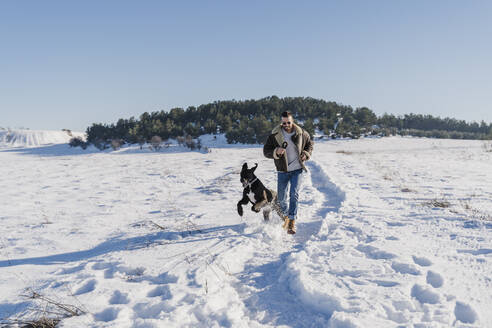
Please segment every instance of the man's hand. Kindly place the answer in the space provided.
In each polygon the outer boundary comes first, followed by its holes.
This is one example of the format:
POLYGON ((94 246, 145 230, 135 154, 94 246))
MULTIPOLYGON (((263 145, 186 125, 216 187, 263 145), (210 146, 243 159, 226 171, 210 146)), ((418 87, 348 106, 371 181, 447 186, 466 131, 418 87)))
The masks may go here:
POLYGON ((280 148, 280 147, 276 149, 276 152, 278 156, 280 156, 284 154, 285 153, 285 149, 284 148, 280 148))
POLYGON ((305 155, 306 154, 301 154, 300 158, 302 162, 303 161, 306 161, 307 159, 305 155))

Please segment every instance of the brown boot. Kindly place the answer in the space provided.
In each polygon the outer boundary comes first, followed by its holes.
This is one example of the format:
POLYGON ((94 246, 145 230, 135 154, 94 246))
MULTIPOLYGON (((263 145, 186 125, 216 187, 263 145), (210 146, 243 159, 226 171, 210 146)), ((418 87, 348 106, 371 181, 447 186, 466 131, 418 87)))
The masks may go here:
POLYGON ((287 233, 290 234, 294 234, 296 233, 295 220, 290 219, 288 220, 288 224, 287 233))
POLYGON ((283 229, 287 229, 286 230, 288 229, 289 219, 287 216, 284 216, 282 217, 283 221, 283 226, 282 224, 283 229))

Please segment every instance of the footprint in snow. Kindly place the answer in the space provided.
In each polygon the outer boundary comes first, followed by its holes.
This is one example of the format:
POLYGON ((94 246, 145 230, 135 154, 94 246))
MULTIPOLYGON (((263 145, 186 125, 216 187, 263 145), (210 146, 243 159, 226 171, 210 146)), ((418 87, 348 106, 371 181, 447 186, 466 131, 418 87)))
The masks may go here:
POLYGON ((412 287, 411 292, 411 296, 417 299, 420 303, 435 304, 439 303, 440 299, 439 294, 436 293, 431 290, 417 284, 416 284, 412 287))
POLYGON ((93 315, 95 320, 97 321, 108 322, 112 321, 116 319, 120 310, 115 308, 108 308, 100 312, 93 315))
POLYGON ((170 289, 167 285, 163 285, 155 288, 148 292, 147 296, 150 297, 161 297, 162 300, 169 299, 173 296, 172 295, 170 289))
POLYGON ((401 222, 393 221, 395 222, 386 221, 386 224, 390 227, 402 227, 408 225, 402 222, 401 222))
POLYGON ((104 278, 106 279, 110 279, 114 278, 115 269, 113 268, 109 268, 104 271, 104 278))
POLYGON ((128 304, 130 301, 128 297, 128 293, 123 293, 118 290, 115 290, 109 301, 109 303, 113 305, 116 304, 128 304))
POLYGON ((367 258, 376 259, 392 259, 396 257, 397 256, 393 254, 379 249, 373 246, 360 244, 355 248, 359 251, 365 254, 367 258))
POLYGON ((482 255, 487 255, 492 253, 492 249, 480 248, 482 249, 474 250, 457 250, 458 253, 466 253, 477 256, 482 255))
POLYGON ((156 304, 140 303, 139 303, 134 306, 133 309, 135 313, 136 317, 144 319, 155 319, 159 318, 160 314, 163 312, 169 312, 173 310, 174 309, 164 302, 160 302, 156 304))
POLYGON ((106 279, 110 279, 114 278, 114 273, 116 272, 118 263, 114 262, 107 262, 101 261, 93 264, 92 267, 93 270, 104 270, 104 278, 106 279))
POLYGON ((93 264, 91 268, 94 270, 104 270, 113 266, 114 266, 114 264, 109 262, 104 262, 100 261, 93 264))
POLYGON ((424 257, 422 257, 412 256, 414 263, 420 266, 424 267, 431 266, 432 264, 432 262, 426 258, 424 257))
POLYGON ((443 285, 444 281, 443 277, 438 273, 432 271, 428 271, 427 273, 426 280, 428 284, 435 288, 439 288, 443 285))
POLYGON ((478 316, 474 309, 469 305, 461 302, 456 302, 454 313, 456 317, 456 319, 464 323, 468 323, 473 324, 478 318, 478 316))
POLYGON ((394 261, 391 265, 391 266, 396 272, 404 274, 418 275, 422 274, 421 273, 417 268, 410 264, 395 262, 394 261))
POLYGON ((82 263, 74 267, 64 268, 61 269, 56 272, 54 273, 58 275, 71 274, 80 271, 84 269, 86 265, 86 263, 82 263))
POLYGON ((79 295, 91 292, 94 290, 97 283, 98 282, 94 279, 91 279, 85 283, 80 287, 77 290, 73 295, 79 295))
POLYGON ((399 285, 399 283, 394 281, 376 280, 374 280, 370 281, 381 287, 394 287, 399 285))

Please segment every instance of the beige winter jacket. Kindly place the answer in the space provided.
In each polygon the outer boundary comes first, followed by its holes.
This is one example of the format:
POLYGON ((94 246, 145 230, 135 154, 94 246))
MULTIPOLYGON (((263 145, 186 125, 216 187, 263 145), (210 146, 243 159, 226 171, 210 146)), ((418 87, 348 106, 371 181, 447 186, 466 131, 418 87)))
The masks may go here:
POLYGON ((288 166, 286 153, 280 156, 277 156, 276 149, 280 147, 281 148, 284 141, 290 142, 294 142, 298 151, 299 160, 304 171, 308 171, 300 157, 303 153, 307 161, 310 158, 313 150, 313 142, 307 132, 294 123, 295 134, 290 138, 293 140, 284 140, 282 132, 282 127, 280 124, 272 130, 272 134, 268 137, 263 149, 264 156, 268 158, 274 159, 274 161, 277 171, 283 172, 287 172, 287 168, 288 166))

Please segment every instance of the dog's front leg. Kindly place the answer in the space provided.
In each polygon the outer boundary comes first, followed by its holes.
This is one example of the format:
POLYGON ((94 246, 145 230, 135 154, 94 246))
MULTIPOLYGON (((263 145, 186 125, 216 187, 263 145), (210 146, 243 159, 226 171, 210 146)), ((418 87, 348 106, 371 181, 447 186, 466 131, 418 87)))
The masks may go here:
POLYGON ((249 200, 249 198, 245 195, 243 193, 243 197, 237 204, 237 210, 239 215, 242 216, 243 216, 243 210, 242 205, 244 205, 248 204, 249 200))

